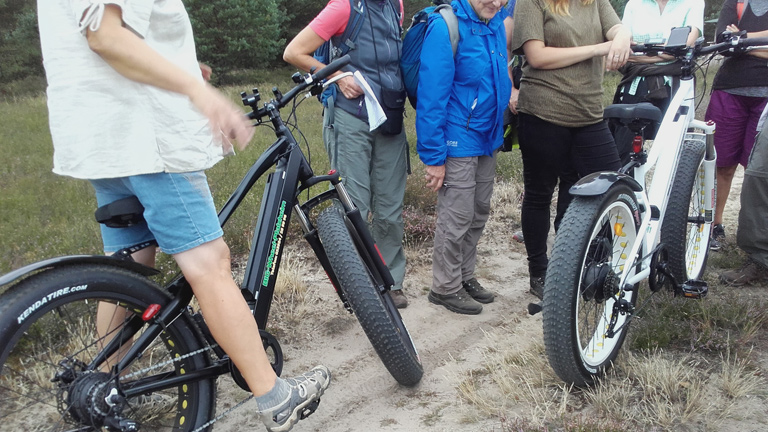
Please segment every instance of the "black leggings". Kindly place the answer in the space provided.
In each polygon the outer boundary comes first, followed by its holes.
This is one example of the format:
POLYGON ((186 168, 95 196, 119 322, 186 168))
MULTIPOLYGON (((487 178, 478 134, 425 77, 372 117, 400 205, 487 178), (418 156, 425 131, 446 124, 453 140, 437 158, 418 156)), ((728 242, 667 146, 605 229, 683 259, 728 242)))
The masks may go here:
POLYGON ((529 273, 531 277, 545 276, 548 261, 547 254, 547 239, 550 228, 550 209, 554 190, 560 180, 560 192, 558 196, 558 222, 562 216, 561 209, 565 209, 572 197, 566 192, 579 177, 598 171, 608 170, 617 171, 620 167, 619 156, 612 136, 605 121, 582 127, 563 127, 543 120, 535 116, 522 113, 519 116, 518 134, 523 163, 524 195, 522 210, 522 227, 529 263, 529 273))

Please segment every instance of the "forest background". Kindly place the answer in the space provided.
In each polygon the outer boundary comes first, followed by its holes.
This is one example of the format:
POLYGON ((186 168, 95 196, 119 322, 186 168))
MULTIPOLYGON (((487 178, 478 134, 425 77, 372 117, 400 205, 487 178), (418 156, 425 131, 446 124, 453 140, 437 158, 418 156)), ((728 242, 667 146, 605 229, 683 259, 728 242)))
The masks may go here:
MULTIPOLYGON (((327 2, 320 0, 184 0, 192 21, 200 61, 211 65, 215 70, 214 85, 244 84, 263 81, 260 75, 270 70, 287 66, 281 57, 285 44, 314 18, 327 2)), ((0 0, 0 91, 0 97, 9 98, 38 93, 46 88, 37 26, 36 5, 35 0, 0 0)), ((410 18, 415 12, 429 4, 429 0, 404 0, 405 13, 404 28, 408 27, 410 18)), ((718 0, 705 0, 705 20, 716 20, 722 3, 718 0)), ((610 0, 621 18, 626 0, 610 0)), ((713 39, 714 23, 710 21, 704 29, 707 40, 713 39)))

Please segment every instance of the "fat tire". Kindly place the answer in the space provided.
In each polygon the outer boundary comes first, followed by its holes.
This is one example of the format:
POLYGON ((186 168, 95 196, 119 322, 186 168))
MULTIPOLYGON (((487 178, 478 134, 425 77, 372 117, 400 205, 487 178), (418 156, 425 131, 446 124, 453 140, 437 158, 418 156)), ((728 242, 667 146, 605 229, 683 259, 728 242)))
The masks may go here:
POLYGON ((705 218, 703 211, 705 197, 702 186, 704 179, 702 163, 705 155, 705 142, 686 139, 681 148, 680 156, 671 187, 666 212, 661 225, 660 234, 661 241, 668 249, 668 267, 677 283, 681 284, 691 279, 696 280, 701 278, 705 270, 709 251, 709 243, 711 224, 702 222, 705 218), (693 222, 692 218, 698 218, 699 223, 693 222), (680 199, 689 196, 688 200, 680 199))
MULTIPOLYGON (((87 363, 98 350, 95 328, 95 306, 104 301, 118 303, 139 314, 152 304, 166 306, 171 297, 148 278, 118 267, 96 264, 77 264, 47 270, 28 277, 10 288, 0 298, 0 421, 6 428, 13 424, 26 430, 47 431, 80 430, 80 423, 68 414, 67 398, 50 380, 60 368, 58 362, 66 358, 75 358, 87 363)), ((191 431, 203 425, 214 416, 215 404, 215 380, 209 379, 178 386, 149 396, 150 407, 129 401, 123 413, 125 417, 141 422, 143 429, 157 431, 191 431)), ((203 345, 192 319, 184 313, 166 328, 137 361, 125 372, 124 376, 165 360, 201 349, 203 345)), ((210 365, 210 357, 204 352, 162 367, 165 372, 185 373, 210 365)))
MULTIPOLYGON (((590 386, 609 368, 616 357, 624 341, 627 331, 625 314, 618 314, 618 333, 612 337, 605 337, 605 318, 611 316, 615 300, 619 295, 634 305, 637 295, 636 286, 630 292, 618 289, 599 302, 585 294, 589 290, 586 274, 591 263, 607 265, 617 273, 621 272, 622 265, 634 263, 633 257, 625 256, 632 247, 640 238, 637 231, 639 226, 638 208, 633 191, 627 185, 615 184, 603 195, 588 197, 576 196, 571 203, 558 230, 546 276, 542 309, 545 348, 550 365, 562 380, 578 387, 590 386), (615 223, 621 223, 620 235, 615 234, 615 223), (585 333, 588 339, 582 344, 580 333, 585 333), (598 321, 593 327, 589 325, 590 317, 598 321), (600 243, 598 239, 607 239, 611 245, 600 243), (606 226, 610 227, 610 234, 600 230, 606 226), (593 352, 592 358, 587 358, 584 352, 593 352), (586 350, 591 346, 605 347, 592 350, 586 350), (619 237, 625 237, 623 247, 619 237), (593 309, 592 317, 588 312, 593 309)), ((625 284, 622 280, 614 285, 620 287, 625 284)))
POLYGON ((374 349, 389 372, 397 382, 405 386, 415 386, 423 377, 423 367, 410 335, 403 323, 400 315, 388 295, 383 295, 374 280, 375 270, 367 266, 352 238, 344 217, 337 206, 332 206, 319 214, 316 223, 319 236, 341 289, 374 349))

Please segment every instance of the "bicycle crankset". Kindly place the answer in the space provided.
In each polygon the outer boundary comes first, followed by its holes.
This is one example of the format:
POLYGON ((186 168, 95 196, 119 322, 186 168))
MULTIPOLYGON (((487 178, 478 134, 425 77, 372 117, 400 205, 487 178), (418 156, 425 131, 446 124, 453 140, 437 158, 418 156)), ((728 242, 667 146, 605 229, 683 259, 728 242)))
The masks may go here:
POLYGON ((651 258, 650 270, 650 274, 648 279, 649 287, 652 292, 657 292, 665 285, 671 282, 668 278, 668 253, 666 247, 661 243, 654 252, 651 258))
MULTIPOLYGON (((264 330, 260 329, 260 336, 271 365, 277 376, 280 376, 283 368, 283 363, 284 359, 281 347, 276 337, 264 330)), ((244 378, 241 373, 234 364, 235 363, 230 362, 230 371, 234 380, 239 387, 246 391, 250 391, 248 386, 244 378)))

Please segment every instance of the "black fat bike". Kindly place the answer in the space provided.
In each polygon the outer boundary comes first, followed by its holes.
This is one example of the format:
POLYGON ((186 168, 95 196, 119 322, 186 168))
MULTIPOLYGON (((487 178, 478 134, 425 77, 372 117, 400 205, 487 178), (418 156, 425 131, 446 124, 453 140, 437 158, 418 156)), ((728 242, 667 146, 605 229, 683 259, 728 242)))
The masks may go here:
MULTIPOLYGON (((148 278, 158 272, 133 261, 130 254, 157 244, 149 242, 118 251, 111 256, 65 256, 34 263, 0 277, 0 286, 12 284, 0 297, 0 423, 32 431, 209 431, 219 417, 215 417, 216 378, 229 373, 241 388, 248 389, 241 375, 211 336, 202 317, 189 306, 194 294, 182 275, 162 287, 148 278), (126 317, 109 334, 100 336, 96 328, 97 308, 110 303, 124 308, 126 317)), ((277 339, 265 330, 290 218, 295 214, 305 237, 328 276, 345 308, 354 314, 387 370, 401 385, 414 386, 424 374, 419 355, 401 316, 387 293, 395 283, 376 247, 365 222, 350 198, 337 172, 316 176, 299 145, 278 111, 293 101, 293 116, 298 103, 293 99, 302 92, 319 93, 324 79, 350 61, 345 56, 313 74, 293 74, 294 87, 284 95, 275 87, 272 100, 261 104, 257 88, 251 94, 241 93, 244 104, 253 110, 247 115, 258 124, 270 122, 278 139, 260 155, 218 214, 223 226, 259 178, 269 172, 241 289, 261 331, 261 341, 278 376, 283 368, 283 354, 277 339), (321 193, 300 203, 299 194, 317 183, 330 185, 321 193)), ((115 227, 127 226, 141 220, 143 209, 137 200, 128 198, 97 209, 97 220, 115 227)))

